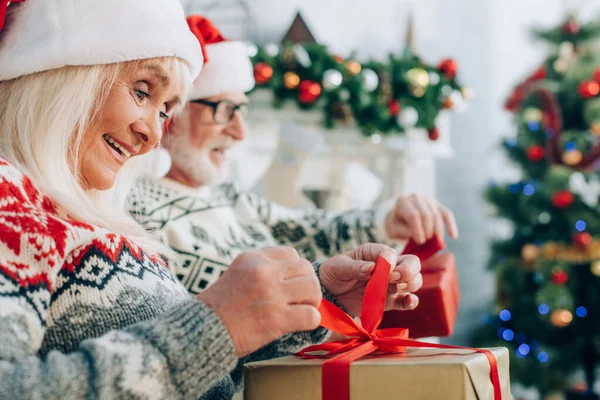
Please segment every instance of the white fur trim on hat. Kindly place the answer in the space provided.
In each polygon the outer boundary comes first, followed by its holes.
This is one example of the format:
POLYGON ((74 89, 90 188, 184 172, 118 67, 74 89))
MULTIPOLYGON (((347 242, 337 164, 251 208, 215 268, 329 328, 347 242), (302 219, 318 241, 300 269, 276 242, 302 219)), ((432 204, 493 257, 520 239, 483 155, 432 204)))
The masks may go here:
POLYGON ((0 35, 0 82, 29 74, 71 65, 94 65, 170 56, 174 56, 183 59, 189 67, 191 77, 195 78, 201 70, 203 59, 198 39, 189 31, 182 7, 178 0, 28 0, 9 7, 6 23, 0 35))
POLYGON ((252 64, 248 54, 247 46, 241 41, 224 41, 219 43, 207 44, 206 49, 208 61, 205 65, 202 71, 194 83, 194 88, 191 99, 195 100, 210 97, 228 92, 237 91, 248 92, 253 88, 255 83, 252 64))

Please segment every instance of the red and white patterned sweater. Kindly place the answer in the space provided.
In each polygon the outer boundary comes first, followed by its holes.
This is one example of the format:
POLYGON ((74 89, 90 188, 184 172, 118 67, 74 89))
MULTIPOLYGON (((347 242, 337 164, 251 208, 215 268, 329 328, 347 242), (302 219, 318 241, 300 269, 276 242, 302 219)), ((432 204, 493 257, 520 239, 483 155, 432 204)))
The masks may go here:
MULTIPOLYGON (((192 297, 173 275, 159 257, 149 255, 125 237, 102 228, 73 220, 65 215, 16 168, 0 158, 0 383, 0 398, 152 398, 159 399, 182 398, 230 398, 241 386, 243 360, 237 360, 233 343, 221 320, 204 304, 192 297)), ((325 339, 327 331, 320 328, 314 331, 291 334, 266 346, 249 356, 246 360, 257 360, 285 355, 325 339)))

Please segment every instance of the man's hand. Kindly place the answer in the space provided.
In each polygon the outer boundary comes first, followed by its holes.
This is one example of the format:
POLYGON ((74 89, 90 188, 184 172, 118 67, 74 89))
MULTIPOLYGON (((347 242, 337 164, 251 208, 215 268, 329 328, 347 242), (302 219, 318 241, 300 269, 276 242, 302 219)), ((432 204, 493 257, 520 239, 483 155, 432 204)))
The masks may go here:
POLYGON ((396 202, 394 208, 388 212, 385 223, 386 231, 390 238, 403 240, 412 239, 419 244, 422 244, 435 235, 439 235, 442 239, 444 236, 444 225, 447 230, 450 238, 454 239, 458 238, 458 230, 454 214, 447 208, 436 200, 417 194, 399 197, 396 202))
POLYGON ((319 272, 319 276, 321 283, 340 303, 352 316, 359 316, 361 311, 365 287, 373 272, 377 258, 381 256, 387 260, 391 266, 385 310, 411 310, 418 306, 418 297, 412 293, 421 288, 423 281, 420 271, 421 267, 420 261, 416 256, 408 255, 397 255, 396 251, 390 247, 380 244, 368 243, 352 251, 330 258, 321 265, 319 272))
POLYGON ((295 249, 287 247, 273 247, 240 254, 216 282, 198 295, 198 299, 204 302, 215 311, 224 323, 234 342, 238 357, 246 355, 290 332, 315 330, 320 325, 320 314, 318 310, 322 297, 321 287, 311 263, 305 259, 301 259, 295 249))

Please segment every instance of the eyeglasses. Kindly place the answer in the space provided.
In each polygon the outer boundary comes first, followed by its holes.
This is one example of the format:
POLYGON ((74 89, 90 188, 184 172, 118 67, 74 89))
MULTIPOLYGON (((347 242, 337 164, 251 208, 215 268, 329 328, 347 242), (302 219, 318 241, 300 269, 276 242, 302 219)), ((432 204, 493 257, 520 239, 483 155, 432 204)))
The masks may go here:
POLYGON ((232 102, 228 100, 222 100, 214 102, 201 99, 196 100, 192 100, 191 102, 205 105, 209 106, 213 108, 213 118, 215 123, 220 124, 226 124, 232 120, 234 116, 236 111, 239 110, 242 117, 244 119, 248 118, 249 114, 249 106, 246 102, 237 104, 232 102))

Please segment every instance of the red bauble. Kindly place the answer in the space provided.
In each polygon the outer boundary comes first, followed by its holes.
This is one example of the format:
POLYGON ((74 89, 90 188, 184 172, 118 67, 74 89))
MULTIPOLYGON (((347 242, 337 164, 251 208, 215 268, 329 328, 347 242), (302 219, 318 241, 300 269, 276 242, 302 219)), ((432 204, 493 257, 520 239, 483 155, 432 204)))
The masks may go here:
POLYGON ((580 30, 580 26, 577 22, 573 20, 569 20, 562 26, 562 30, 564 34, 569 35, 573 35, 577 34, 580 30))
POLYGON ((596 68, 593 74, 593 80, 599 84, 600 84, 600 68, 596 68))
POLYGON ((569 276, 565 271, 561 270, 557 270, 552 273, 551 277, 551 281, 556 285, 563 285, 568 281, 569 277, 569 276))
POLYGON ((585 81, 580 83, 578 90, 579 94, 582 98, 587 99, 595 97, 600 93, 600 84, 595 81, 585 81))
POLYGON ((338 55, 335 55, 334 58, 337 62, 341 64, 345 62, 345 59, 342 57, 338 55))
POLYGON ((574 196, 570 191, 566 190, 560 190, 555 193, 552 197, 552 203, 555 207, 563 209, 567 208, 572 204, 574 200, 574 196))
POLYGON ((255 80, 258 85, 263 85, 269 82, 273 75, 273 68, 269 65, 265 63, 259 62, 254 67, 254 76, 255 80))
POLYGON ((573 243, 577 246, 584 248, 590 245, 593 239, 590 233, 586 232, 578 232, 580 233, 576 233, 573 237, 573 243))
POLYGON ((535 162, 537 162, 543 159, 545 155, 545 151, 543 147, 539 145, 533 145, 527 148, 527 157, 530 161, 535 162))
POLYGON ((434 125, 428 132, 428 136, 430 140, 434 141, 438 139, 439 137, 439 130, 434 125))
POLYGON ((316 82, 308 80, 304 80, 299 84, 298 89, 298 98, 301 103, 308 104, 314 103, 317 100, 321 93, 321 85, 316 82))
POLYGON ((400 103, 396 100, 391 100, 388 104, 388 109, 391 115, 395 117, 399 114, 401 108, 400 103))
POLYGON ((447 58, 449 59, 446 59, 442 60, 438 66, 438 70, 444 74, 444 75, 450 79, 452 79, 456 77, 458 66, 457 62, 453 59, 447 58))

